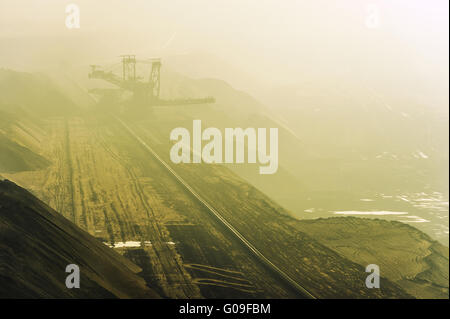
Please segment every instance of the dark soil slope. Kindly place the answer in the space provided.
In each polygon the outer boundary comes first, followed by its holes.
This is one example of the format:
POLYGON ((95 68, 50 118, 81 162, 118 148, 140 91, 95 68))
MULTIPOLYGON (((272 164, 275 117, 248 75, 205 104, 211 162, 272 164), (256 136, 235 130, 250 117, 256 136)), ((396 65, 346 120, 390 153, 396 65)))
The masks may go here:
POLYGON ((28 192, 9 181, 0 181, 0 298, 154 298, 159 297, 154 291, 147 287, 144 280, 137 275, 140 268, 112 250, 87 233, 76 226, 28 192), (66 275, 65 270, 68 264, 77 264, 80 268, 80 289, 68 289, 65 284, 66 275))
POLYGON ((4 136, 0 132, 0 172, 13 172, 34 170, 43 168, 50 164, 48 160, 37 154, 27 148, 20 145, 4 136))

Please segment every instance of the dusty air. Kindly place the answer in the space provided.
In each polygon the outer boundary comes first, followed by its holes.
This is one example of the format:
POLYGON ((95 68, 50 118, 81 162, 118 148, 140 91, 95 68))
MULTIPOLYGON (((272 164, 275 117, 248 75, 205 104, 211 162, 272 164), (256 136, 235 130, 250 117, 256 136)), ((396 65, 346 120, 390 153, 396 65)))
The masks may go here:
POLYGON ((201 124, 201 120, 193 120, 192 145, 191 142, 191 135, 188 129, 180 127, 173 129, 170 134, 170 141, 177 141, 172 147, 170 151, 170 158, 173 163, 214 163, 218 164, 223 163, 245 163, 245 158, 247 158, 247 163, 259 163, 259 174, 275 174, 278 168, 278 128, 270 128, 269 133, 269 147, 267 147, 267 128, 248 128, 244 129, 240 128, 225 128, 225 136, 223 141, 222 131, 217 128, 210 127, 202 131, 201 124), (206 144, 202 147, 202 141, 210 141, 206 144), (245 146, 247 143, 247 156, 245 156, 245 146))

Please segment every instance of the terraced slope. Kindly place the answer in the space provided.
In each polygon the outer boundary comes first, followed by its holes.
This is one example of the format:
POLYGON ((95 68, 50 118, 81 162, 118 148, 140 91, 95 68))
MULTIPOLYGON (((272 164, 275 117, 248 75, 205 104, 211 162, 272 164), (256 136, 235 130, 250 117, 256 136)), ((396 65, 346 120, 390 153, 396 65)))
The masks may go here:
MULTIPOLYGON (((1 174, 7 178, 30 190, 39 198, 79 226, 142 268, 141 277, 163 297, 179 298, 188 297, 241 297, 294 298, 299 296, 278 277, 252 256, 229 231, 221 226, 202 205, 185 190, 138 141, 108 114, 115 111, 147 144, 152 146, 166 161, 169 153, 168 133, 175 123, 173 119, 181 120, 176 123, 188 127, 190 119, 175 107, 166 111, 165 118, 156 110, 127 108, 133 105, 121 105, 127 112, 117 113, 113 105, 104 105, 103 109, 79 112, 78 114, 39 116, 40 127, 39 143, 32 143, 42 157, 51 159, 52 164, 42 170, 1 174)), ((177 165, 177 172, 276 265, 319 298, 409 298, 413 296, 385 277, 381 289, 367 289, 364 284, 366 275, 364 266, 343 256, 291 224, 294 219, 279 205, 225 167, 213 165, 177 165)))
MULTIPOLYGON (((191 196, 119 123, 98 113, 88 116, 49 120, 47 130, 52 132, 44 144, 43 155, 53 159, 53 165, 45 170, 6 175, 31 190, 50 205, 58 209, 68 218, 145 269, 143 275, 151 287, 156 287, 161 295, 173 298, 188 297, 299 297, 283 281, 258 262, 227 230, 222 228, 204 207, 191 196)), ((382 290, 367 290, 364 284, 366 274, 363 267, 340 256, 303 233, 297 231, 282 220, 287 212, 224 167, 206 166, 177 167, 180 173, 242 233, 272 261, 318 297, 351 297, 355 298, 408 297, 399 287, 387 281, 382 290)), ((166 150, 155 145, 156 149, 164 156, 166 150)))
POLYGON ((158 294, 148 287, 143 279, 137 275, 141 269, 109 248, 87 233, 79 228, 25 190, 6 180, 0 182, 0 298, 157 298, 158 294), (80 268, 80 289, 68 289, 65 285, 66 275, 65 270, 68 264, 77 264, 80 268))
POLYGON ((419 298, 449 298, 449 249, 422 232, 408 225, 398 222, 347 217, 313 220, 306 220, 291 222, 295 228, 313 237, 342 256, 362 265, 366 265, 374 263, 380 266, 380 271, 382 275, 396 283, 409 293, 419 298))

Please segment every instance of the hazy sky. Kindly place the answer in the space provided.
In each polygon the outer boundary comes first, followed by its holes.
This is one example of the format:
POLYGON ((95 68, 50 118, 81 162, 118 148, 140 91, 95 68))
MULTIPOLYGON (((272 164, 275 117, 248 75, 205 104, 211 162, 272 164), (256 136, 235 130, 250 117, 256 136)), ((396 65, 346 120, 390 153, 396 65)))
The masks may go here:
POLYGON ((432 83, 445 82, 448 77, 448 0, 312 0, 308 1, 292 0, 116 0, 79 0, 73 1, 51 0, 0 0, 0 38, 36 37, 58 37, 58 42, 47 43, 48 51, 60 52, 57 47, 73 43, 69 50, 86 52, 91 41, 93 52, 111 59, 128 52, 145 56, 156 55, 160 56, 202 53, 214 55, 258 79, 274 85, 295 84, 301 75, 307 74, 320 77, 335 73, 349 72, 379 76, 397 76, 405 70, 417 72, 417 77, 427 77, 432 83), (70 2, 80 6, 80 29, 67 29, 65 25, 65 8, 70 2), (371 24, 373 14, 377 14, 378 24, 371 24), (380 65, 384 67, 383 73, 379 74, 380 65))

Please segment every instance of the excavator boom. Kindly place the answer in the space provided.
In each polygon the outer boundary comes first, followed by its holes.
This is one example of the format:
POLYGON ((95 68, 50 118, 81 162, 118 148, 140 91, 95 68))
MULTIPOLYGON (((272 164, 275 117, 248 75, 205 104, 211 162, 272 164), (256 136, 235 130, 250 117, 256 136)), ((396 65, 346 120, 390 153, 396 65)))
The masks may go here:
POLYGON ((135 55, 122 55, 122 78, 113 73, 102 70, 96 65, 91 65, 91 71, 88 75, 89 78, 101 79, 113 84, 122 89, 132 91, 135 96, 145 99, 147 104, 151 105, 168 106, 172 105, 205 104, 215 103, 215 99, 212 97, 196 98, 174 99, 160 99, 160 79, 161 59, 136 60, 135 55), (150 64, 152 65, 148 82, 144 82, 139 78, 136 77, 136 62, 150 64))

